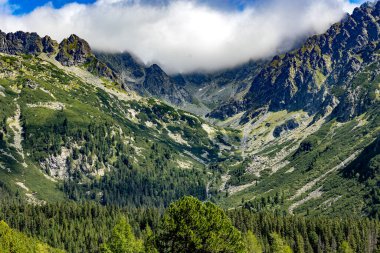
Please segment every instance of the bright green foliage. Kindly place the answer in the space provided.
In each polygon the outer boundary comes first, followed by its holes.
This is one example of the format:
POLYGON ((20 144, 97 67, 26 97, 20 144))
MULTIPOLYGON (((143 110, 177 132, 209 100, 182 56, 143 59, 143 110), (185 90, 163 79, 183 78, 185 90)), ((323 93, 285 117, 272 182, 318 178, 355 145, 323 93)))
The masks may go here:
POLYGON ((281 237, 276 233, 272 233, 271 235, 272 243, 272 252, 275 253, 292 253, 292 251, 289 245, 287 245, 281 237))
POLYGON ((154 237, 153 231, 151 229, 149 225, 147 225, 147 226, 143 233, 144 239, 144 252, 147 253, 158 253, 158 251, 155 246, 154 237))
POLYGON ((343 241, 345 242, 342 242, 341 247, 339 249, 339 253, 354 253, 353 249, 352 249, 347 241, 343 241))
POLYGON ((42 243, 34 239, 29 238, 23 234, 19 232, 12 230, 4 221, 0 221, 0 252, 3 253, 27 253, 25 252, 32 253, 58 253, 64 251, 54 249, 45 244, 42 243))
POLYGON ((216 252, 235 253, 244 252, 244 243, 240 232, 234 227, 224 211, 215 205, 209 202, 203 203, 193 197, 185 197, 170 205, 165 213, 160 226, 157 238, 157 243, 159 252, 177 252, 175 253, 189 252, 198 253, 196 252, 212 253, 216 252))
POLYGON ((4 219, 12 228, 16 229, 29 236, 34 236, 40 240, 58 248, 64 249, 68 252, 82 252, 83 249, 86 252, 98 252, 100 242, 105 241, 110 237, 110 233, 118 218, 120 211, 112 208, 102 207, 94 203, 77 204, 72 202, 67 202, 63 204, 50 204, 38 206, 20 203, 13 203, 9 201, 0 203, 0 220, 4 219))
POLYGON ((102 252, 107 253, 140 253, 144 252, 143 247, 143 240, 137 239, 133 233, 132 229, 130 225, 125 217, 123 217, 114 228, 112 232, 112 235, 108 242, 102 245, 102 252))
POLYGON ((259 241, 255 235, 250 231, 249 230, 245 236, 246 246, 247 253, 261 253, 263 252, 262 247, 259 241))

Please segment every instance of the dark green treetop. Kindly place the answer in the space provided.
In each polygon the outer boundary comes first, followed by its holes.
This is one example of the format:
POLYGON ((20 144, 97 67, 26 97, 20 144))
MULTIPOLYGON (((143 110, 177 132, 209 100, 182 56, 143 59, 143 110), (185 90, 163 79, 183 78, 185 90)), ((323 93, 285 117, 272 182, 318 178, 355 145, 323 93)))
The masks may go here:
POLYGON ((240 232, 233 226, 231 221, 222 209, 209 202, 204 203, 193 197, 185 197, 170 205, 165 213, 160 225, 157 237, 157 245, 159 252, 174 252, 178 253, 185 252, 189 252, 216 253, 214 252, 234 253, 245 252, 245 246, 240 232))

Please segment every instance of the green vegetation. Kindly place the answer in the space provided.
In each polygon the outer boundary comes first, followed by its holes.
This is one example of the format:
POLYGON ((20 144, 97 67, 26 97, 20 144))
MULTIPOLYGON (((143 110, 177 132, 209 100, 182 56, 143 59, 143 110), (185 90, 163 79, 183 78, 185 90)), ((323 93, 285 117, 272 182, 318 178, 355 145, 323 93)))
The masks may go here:
MULTIPOLYGON (((291 205, 308 197, 309 194, 315 191, 318 197, 311 198, 294 208, 293 212, 305 215, 320 215, 339 216, 343 214, 360 216, 365 215, 377 217, 379 208, 377 195, 378 181, 377 177, 379 168, 378 157, 379 151, 377 147, 380 121, 378 104, 374 104, 366 113, 344 123, 340 122, 335 118, 331 118, 316 131, 301 141, 297 148, 283 159, 289 162, 276 172, 268 171, 260 171, 260 177, 255 178, 253 174, 246 172, 247 165, 239 167, 230 167, 231 182, 240 186, 239 180, 244 184, 255 182, 248 188, 231 195, 224 199, 224 193, 220 198, 220 204, 227 208, 248 205, 255 211, 268 210, 280 210, 287 213, 291 205), (300 190, 315 180, 311 186, 303 191, 300 190), (282 198, 281 202, 274 201, 279 194, 282 198), (250 180, 242 180, 247 177, 250 180), (296 195, 299 190, 301 194, 296 195)), ((290 142, 283 142, 283 147, 275 142, 258 154, 273 160, 282 148, 287 149, 290 142)))
POLYGON ((354 178, 358 180, 367 187, 369 191, 366 196, 367 205, 365 209, 366 214, 375 218, 380 219, 380 191, 379 187, 380 181, 380 140, 379 136, 376 140, 363 150, 359 156, 348 166, 342 172, 343 176, 350 178, 354 178))
POLYGON ((248 231, 245 236, 245 241, 246 249, 247 253, 252 253, 263 252, 261 244, 256 236, 250 231, 248 231))
POLYGON ((289 245, 286 244, 280 236, 276 233, 272 233, 271 235, 270 233, 271 241, 271 251, 274 253, 292 253, 292 251, 289 245))
MULTIPOLYGON (((131 206, 167 206, 173 201, 185 195, 192 195, 206 200, 206 185, 210 182, 208 191, 215 191, 218 187, 215 180, 221 171, 209 170, 208 163, 222 163, 226 160, 235 160, 230 151, 221 151, 219 145, 232 147, 232 143, 237 143, 236 134, 228 130, 220 130, 216 128, 212 138, 202 127, 204 120, 185 112, 171 107, 153 99, 124 100, 118 99, 105 88, 98 88, 69 72, 37 58, 27 58, 1 55, 0 63, 13 74, 0 80, 5 97, 0 97, 1 109, 0 120, 0 146, 2 150, 0 154, 3 182, 14 191, 23 190, 16 186, 22 183, 30 190, 26 192, 39 200, 60 201, 66 198, 78 201, 85 200, 93 200, 106 205, 131 206), (23 151, 15 149, 14 141, 17 134, 21 134, 23 151), (15 122, 19 121, 21 133, 10 127, 10 119, 15 122), (20 119, 13 119, 18 106, 20 110, 20 119), (20 72, 19 63, 23 66, 20 72)), ((115 86, 112 90, 122 95, 129 95, 115 86)), ((106 87, 111 84, 98 78, 106 87)))
POLYGON ((28 237, 23 234, 12 229, 3 221, 0 221, 0 252, 7 253, 23 253, 27 252, 34 253, 63 253, 63 250, 54 249, 45 244, 40 242, 37 240, 28 237))
POLYGON ((186 197, 169 206, 162 219, 157 236, 156 241, 159 252, 176 252, 180 253, 191 252, 197 253, 198 252, 212 253, 217 252, 235 253, 244 252, 244 244, 240 232, 234 227, 229 219, 222 209, 209 202, 203 203, 192 197, 186 197))
POLYGON ((257 238, 264 252, 290 252, 289 247, 294 252, 341 252, 340 249, 346 248, 350 248, 355 252, 377 252, 380 246, 375 238, 379 238, 379 228, 380 224, 378 220, 371 220, 363 218, 355 218, 351 216, 343 216, 335 218, 321 217, 308 217, 285 215, 282 213, 259 212, 259 213, 251 211, 245 208, 227 211, 237 229, 245 233, 250 230, 257 238), (285 251, 275 251, 281 248, 285 251))
MULTIPOLYGON (((351 249, 355 252, 371 253, 379 251, 380 225, 379 220, 372 220, 364 218, 343 216, 335 218, 291 216, 279 211, 274 213, 266 211, 256 212, 249 207, 239 208, 225 212, 210 202, 203 203, 192 197, 186 197, 174 203, 166 210, 146 207, 134 208, 120 208, 113 206, 106 207, 93 203, 81 203, 69 202, 37 206, 15 201, 15 198, 9 198, 0 205, 0 220, 5 220, 11 227, 50 245, 71 252, 172 252, 170 247, 177 247, 174 252, 246 252, 278 252, 282 249, 289 252, 289 247, 294 252, 341 252, 351 249)), ((6 196, 5 192, 1 195, 6 196)))
MULTIPOLYGON (((338 61, 316 42, 318 36, 314 37, 301 49, 278 57, 254 79, 252 86, 245 85, 239 97, 243 99, 221 115, 251 108, 222 123, 241 126, 233 129, 211 126, 203 119, 152 98, 144 98, 124 90, 114 72, 92 54, 87 43, 74 35, 62 43, 57 59, 64 65, 80 65, 67 69, 43 55, 39 57, 27 55, 7 56, 0 54, 0 252, 44 252, 161 253, 171 252, 218 253, 245 253, 258 252, 273 253, 308 252, 347 253, 354 252, 373 253, 380 252, 380 153, 379 62, 373 47, 341 55, 341 51, 326 45, 340 55, 338 61), (342 70, 340 64, 350 68, 342 70)), ((208 101, 213 106, 236 88, 229 87, 228 72, 204 96, 224 92, 208 101)), ((245 75, 242 81, 253 80, 245 75)), ((324 43, 333 43, 328 37, 324 43)))
POLYGON ((108 242, 101 246, 101 252, 108 253, 116 253, 120 252, 127 253, 140 253, 144 252, 143 241, 135 238, 131 227, 128 222, 126 218, 121 218, 120 220, 112 230, 112 234, 108 242))

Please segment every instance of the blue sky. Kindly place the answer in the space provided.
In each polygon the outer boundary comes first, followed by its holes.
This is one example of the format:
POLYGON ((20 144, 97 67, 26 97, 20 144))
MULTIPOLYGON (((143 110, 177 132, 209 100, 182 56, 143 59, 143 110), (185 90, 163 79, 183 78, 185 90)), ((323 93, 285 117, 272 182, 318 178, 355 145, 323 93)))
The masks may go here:
MULTIPOLYGON (((96 2, 96 0, 11 0, 8 2, 12 5, 17 6, 14 11, 15 15, 25 14, 30 12, 36 8, 50 3, 56 8, 60 8, 66 4, 76 2, 76 3, 89 4, 96 2)), ((246 6, 258 0, 200 0, 200 1, 212 6, 224 9, 229 9, 240 10, 244 9, 245 5, 246 6)), ((144 3, 159 5, 171 0, 139 0, 144 3)))
MULTIPOLYGON (((9 3, 14 6, 18 6, 14 10, 13 14, 18 15, 26 14, 30 12, 36 8, 50 3, 56 8, 60 8, 66 4, 74 2, 85 4, 90 4, 95 2, 97 0, 9 0, 9 3)), ((203 2, 211 6, 221 8, 221 9, 240 10, 244 9, 244 7, 255 2, 266 1, 264 0, 200 0, 200 2, 203 2)), ((171 0, 143 0, 142 2, 157 4, 163 4, 161 3, 170 1, 171 0)), ((363 2, 363 0, 349 0, 353 3, 363 2)))
POLYGON ((74 2, 83 3, 92 3, 96 1, 94 0, 74 0, 76 1, 68 0, 11 0, 8 2, 12 5, 16 6, 18 7, 14 10, 14 14, 23 14, 31 12, 33 10, 38 7, 45 5, 50 2, 52 3, 55 8, 59 8, 63 6, 68 3, 74 2))

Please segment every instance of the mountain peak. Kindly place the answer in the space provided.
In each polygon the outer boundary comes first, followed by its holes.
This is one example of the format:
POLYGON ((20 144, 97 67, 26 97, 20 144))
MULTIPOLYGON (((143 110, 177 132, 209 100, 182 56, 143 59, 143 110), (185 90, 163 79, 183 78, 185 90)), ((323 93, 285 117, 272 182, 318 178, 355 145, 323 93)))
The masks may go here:
POLYGON ((148 72, 149 71, 157 73, 163 74, 167 75, 165 73, 158 64, 153 64, 148 68, 148 72))
POLYGON ((71 34, 68 38, 69 41, 84 40, 82 39, 78 36, 75 34, 71 34))
POLYGON ((88 42, 74 34, 72 34, 67 38, 62 41, 59 45, 59 51, 55 59, 60 62, 62 65, 67 66, 80 65, 85 63, 90 56, 92 56, 92 51, 90 46, 88 42))
POLYGON ((312 114, 321 113, 328 107, 337 106, 335 114, 339 119, 348 120, 360 114, 368 104, 372 103, 367 97, 371 97, 366 93, 371 91, 352 87, 351 81, 359 71, 375 61, 376 56, 372 53, 379 50, 380 26, 377 21, 380 17, 380 2, 365 4, 355 9, 352 15, 333 25, 326 33, 309 38, 299 49, 273 58, 271 62, 253 79, 250 90, 245 96, 242 102, 236 101, 230 104, 231 109, 226 111, 226 106, 222 106, 210 115, 223 115, 222 118, 230 116, 238 112, 246 110, 254 111, 261 108, 268 107, 270 111, 277 111, 281 110, 296 111, 302 109, 312 114), (338 89, 342 91, 338 93, 330 92, 338 89), (338 105, 332 105, 333 101, 339 101, 338 105))

